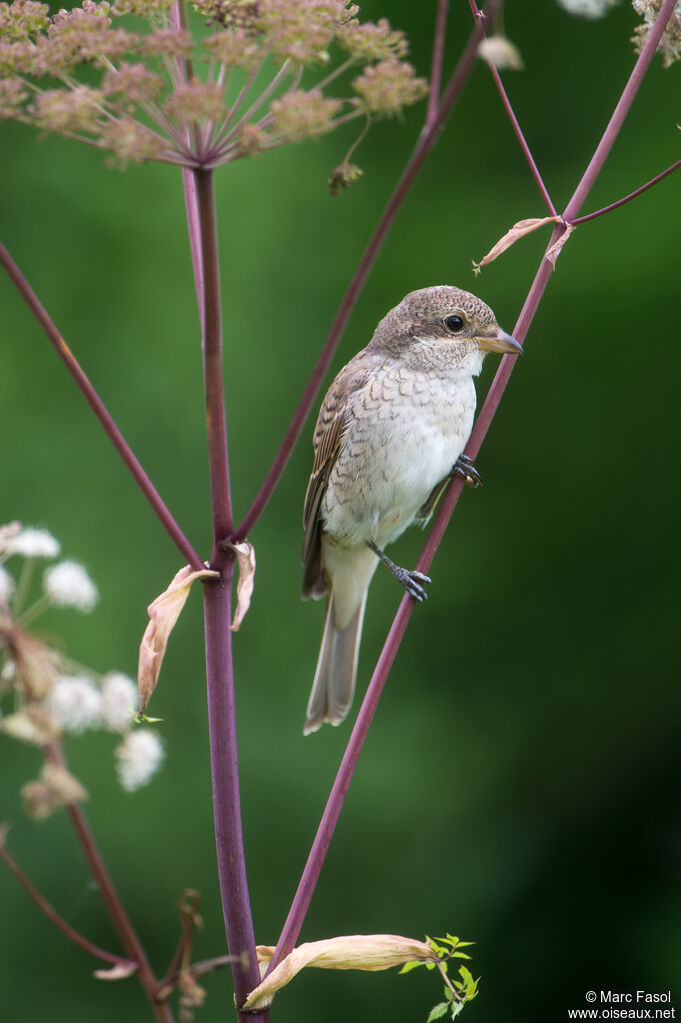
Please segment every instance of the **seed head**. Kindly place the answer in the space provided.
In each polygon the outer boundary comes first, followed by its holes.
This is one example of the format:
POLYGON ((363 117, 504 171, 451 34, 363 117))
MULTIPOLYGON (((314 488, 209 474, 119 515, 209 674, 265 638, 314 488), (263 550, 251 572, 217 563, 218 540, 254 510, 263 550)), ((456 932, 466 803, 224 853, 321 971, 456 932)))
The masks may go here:
POLYGON ((81 565, 73 561, 64 561, 47 569, 44 575, 44 590, 51 603, 59 607, 73 607, 84 613, 90 612, 96 604, 99 598, 98 592, 87 572, 81 565))
POLYGON ((122 787, 127 791, 134 791, 148 783, 160 767, 165 755, 161 740, 156 733, 148 729, 136 729, 127 734, 124 740, 116 749, 117 770, 122 787))
POLYGON ((393 58, 365 68, 364 72, 353 81, 353 88, 360 98, 359 104, 366 112, 385 116, 394 116, 400 112, 403 106, 413 103, 427 94, 428 88, 425 79, 416 77, 414 69, 410 64, 393 58))
POLYGON ((55 720, 64 731, 76 734, 98 727, 101 720, 101 692, 86 676, 61 676, 56 681, 47 697, 45 705, 55 720))

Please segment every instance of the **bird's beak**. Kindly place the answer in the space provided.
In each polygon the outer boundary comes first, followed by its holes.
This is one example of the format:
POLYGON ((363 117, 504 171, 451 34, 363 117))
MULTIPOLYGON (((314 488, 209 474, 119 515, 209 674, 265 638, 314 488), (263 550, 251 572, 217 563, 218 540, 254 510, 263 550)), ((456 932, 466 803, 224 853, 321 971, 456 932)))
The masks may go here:
POLYGON ((490 337, 477 338, 476 341, 479 349, 486 351, 490 351, 517 355, 522 354, 523 350, 521 344, 510 335, 499 328, 497 328, 496 332, 490 337))

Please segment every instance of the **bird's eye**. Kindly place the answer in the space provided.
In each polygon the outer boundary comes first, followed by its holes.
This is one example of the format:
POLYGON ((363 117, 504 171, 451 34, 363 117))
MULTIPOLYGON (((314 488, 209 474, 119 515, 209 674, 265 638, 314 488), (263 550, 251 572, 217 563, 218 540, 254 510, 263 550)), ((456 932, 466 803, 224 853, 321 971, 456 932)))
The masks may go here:
POLYGON ((462 317, 458 315, 451 315, 444 318, 444 323, 447 329, 452 333, 458 333, 464 328, 464 321, 462 317))

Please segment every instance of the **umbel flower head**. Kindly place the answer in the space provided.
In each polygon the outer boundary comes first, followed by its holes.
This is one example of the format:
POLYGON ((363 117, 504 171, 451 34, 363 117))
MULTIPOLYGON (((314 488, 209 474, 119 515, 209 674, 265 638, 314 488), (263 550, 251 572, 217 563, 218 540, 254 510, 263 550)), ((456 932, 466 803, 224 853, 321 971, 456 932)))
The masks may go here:
POLYGON ((205 169, 290 142, 326 133, 347 121, 394 115, 426 94, 426 84, 405 60, 407 40, 386 21, 359 24, 358 7, 347 0, 196 0, 194 17, 202 31, 196 37, 180 24, 179 0, 117 0, 113 4, 84 0, 82 6, 51 15, 48 5, 34 0, 0 2, 0 118, 19 121, 108 150, 117 165, 153 160, 205 169), (134 33, 118 19, 134 14, 134 33))
MULTIPOLYGON (((136 727, 135 718, 139 701, 138 686, 120 671, 103 675, 75 666, 65 655, 58 644, 52 645, 28 630, 27 624, 49 608, 70 608, 84 613, 92 611, 98 598, 97 589, 84 568, 74 561, 63 561, 50 565, 42 575, 42 594, 26 609, 22 601, 35 586, 30 586, 30 571, 36 559, 53 559, 60 553, 60 543, 45 530, 22 526, 17 522, 0 527, 0 735, 45 749, 57 749, 67 736, 97 730, 118 733, 119 742, 114 751, 116 772, 125 791, 133 791, 148 783, 163 763, 164 749, 160 738, 151 729, 136 727)), ((46 817, 65 804, 88 797, 84 789, 65 769, 55 767, 48 757, 41 776, 22 788, 27 813, 37 818, 46 817)))

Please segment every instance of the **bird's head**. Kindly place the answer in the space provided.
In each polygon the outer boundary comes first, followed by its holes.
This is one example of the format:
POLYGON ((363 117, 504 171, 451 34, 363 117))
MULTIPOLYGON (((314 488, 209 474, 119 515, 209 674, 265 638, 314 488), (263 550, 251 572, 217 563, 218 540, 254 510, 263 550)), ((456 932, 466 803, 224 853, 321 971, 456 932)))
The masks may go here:
POLYGON ((473 294, 452 286, 435 286, 411 292, 379 323, 370 345, 373 350, 382 351, 412 365, 444 364, 454 370, 473 375, 479 373, 484 355, 489 351, 511 354, 522 354, 522 347, 516 340, 500 328, 491 309, 473 294))

